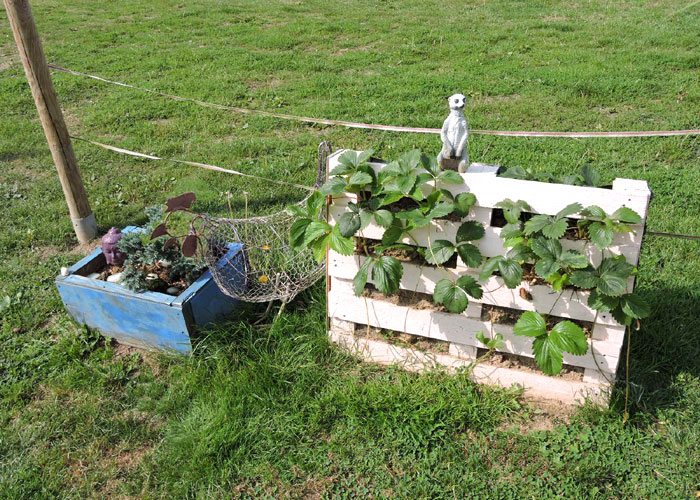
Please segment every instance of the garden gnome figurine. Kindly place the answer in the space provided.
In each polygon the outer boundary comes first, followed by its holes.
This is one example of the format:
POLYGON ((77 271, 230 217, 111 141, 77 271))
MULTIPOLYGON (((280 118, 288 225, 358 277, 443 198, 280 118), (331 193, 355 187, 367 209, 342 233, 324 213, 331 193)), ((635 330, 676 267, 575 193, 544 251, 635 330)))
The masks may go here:
POLYGON ((123 235, 119 228, 113 227, 102 237, 101 244, 102 252, 108 265, 113 265, 120 266, 124 263, 126 256, 123 252, 119 251, 117 244, 121 239, 123 235))
POLYGON ((468 135, 468 125, 462 111, 466 101, 466 97, 461 94, 455 94, 448 98, 450 113, 443 123, 440 135, 443 143, 443 147, 437 158, 438 163, 442 169, 458 170, 461 173, 465 173, 469 165, 468 151, 467 147, 468 135))

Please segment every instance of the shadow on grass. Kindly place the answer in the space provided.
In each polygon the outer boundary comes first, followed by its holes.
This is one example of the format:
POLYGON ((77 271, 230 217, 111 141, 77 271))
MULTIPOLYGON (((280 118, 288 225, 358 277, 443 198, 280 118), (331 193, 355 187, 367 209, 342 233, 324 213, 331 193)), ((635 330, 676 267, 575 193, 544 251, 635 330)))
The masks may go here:
MULTIPOLYGON (((652 315, 642 321, 640 331, 632 331, 630 349, 630 407, 633 412, 655 412, 660 409, 675 406, 685 395, 676 382, 679 376, 684 375, 700 378, 700 298, 697 291, 690 288, 647 288, 638 290, 640 294, 652 307, 652 315)), ((613 400, 613 407, 621 410, 624 403, 625 359, 629 335, 621 352, 620 366, 618 370, 618 390, 613 400)))

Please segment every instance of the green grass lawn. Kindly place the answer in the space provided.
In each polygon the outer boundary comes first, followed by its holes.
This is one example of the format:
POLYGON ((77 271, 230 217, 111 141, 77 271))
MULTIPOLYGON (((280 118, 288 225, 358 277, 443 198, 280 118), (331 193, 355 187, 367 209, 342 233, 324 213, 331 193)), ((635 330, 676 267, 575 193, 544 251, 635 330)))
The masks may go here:
MULTIPOLYGON (((246 321, 223 325, 201 337, 192 358, 149 356, 105 342, 97 334, 76 328, 64 311, 52 281, 60 268, 80 259, 59 184, 5 17, 0 17, 0 297, 9 296, 13 305, 0 313, 0 499, 91 498, 512 498, 691 499, 700 489, 700 242, 646 236, 637 287, 654 311, 631 340, 631 421, 623 425, 619 393, 610 409, 583 407, 561 426, 526 432, 541 415, 516 392, 475 386, 463 377, 435 372, 421 375, 364 365, 330 347, 324 337, 324 290, 320 284, 299 297, 272 328, 253 329, 246 321)), ((578 2, 477 1, 267 2, 105 2, 38 0, 32 5, 48 59, 59 65, 166 92, 221 103, 311 116, 410 126, 439 127, 446 113, 445 98, 458 90, 468 96, 466 113, 474 129, 537 130, 647 130, 697 128, 700 121, 700 6, 680 1, 578 2)), ((219 165, 251 173, 311 185, 315 177, 317 144, 326 139, 339 148, 374 149, 387 160, 412 147, 438 153, 438 137, 324 127, 207 109, 64 74, 53 77, 72 134, 140 151, 219 165)), ((471 160, 571 174, 590 161, 608 182, 617 177, 646 179, 654 191, 647 228, 700 235, 700 146, 698 137, 572 140, 473 136, 469 143, 471 160)), ((200 211, 225 211, 225 191, 234 193, 234 212, 243 213, 243 191, 249 192, 253 214, 269 213, 304 196, 294 188, 118 155, 78 141, 74 146, 100 230, 144 222, 143 208, 185 190, 196 190, 200 211)))

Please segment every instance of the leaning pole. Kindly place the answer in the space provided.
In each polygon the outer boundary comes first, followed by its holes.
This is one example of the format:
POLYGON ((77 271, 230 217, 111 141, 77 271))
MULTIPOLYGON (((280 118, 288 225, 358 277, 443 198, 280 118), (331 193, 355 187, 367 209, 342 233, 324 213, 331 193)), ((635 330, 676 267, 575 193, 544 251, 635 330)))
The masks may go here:
POLYGON ((58 173, 74 229, 79 242, 86 243, 95 237, 97 232, 96 221, 88 200, 77 163, 68 131, 57 98, 30 6, 27 0, 3 0, 17 47, 24 69, 39 115, 48 144, 58 173))

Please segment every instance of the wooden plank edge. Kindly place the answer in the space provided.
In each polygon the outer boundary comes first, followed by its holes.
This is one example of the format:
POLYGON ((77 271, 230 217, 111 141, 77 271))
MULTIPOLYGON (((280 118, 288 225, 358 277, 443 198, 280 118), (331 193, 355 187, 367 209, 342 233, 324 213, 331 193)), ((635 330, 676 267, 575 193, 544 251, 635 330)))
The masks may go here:
MULTIPOLYGON (((569 381, 507 368, 503 368, 480 363, 475 366, 470 377, 475 382, 509 388, 515 385, 521 386, 529 396, 558 401, 568 404, 582 404, 587 398, 605 405, 608 401, 608 391, 607 386, 593 382, 585 382, 569 381)), ((366 361, 374 362, 385 365, 398 365, 405 370, 422 372, 442 366, 453 372, 468 368, 472 362, 449 354, 431 354, 374 340, 361 338, 332 328, 328 333, 330 340, 342 348, 366 361)))

